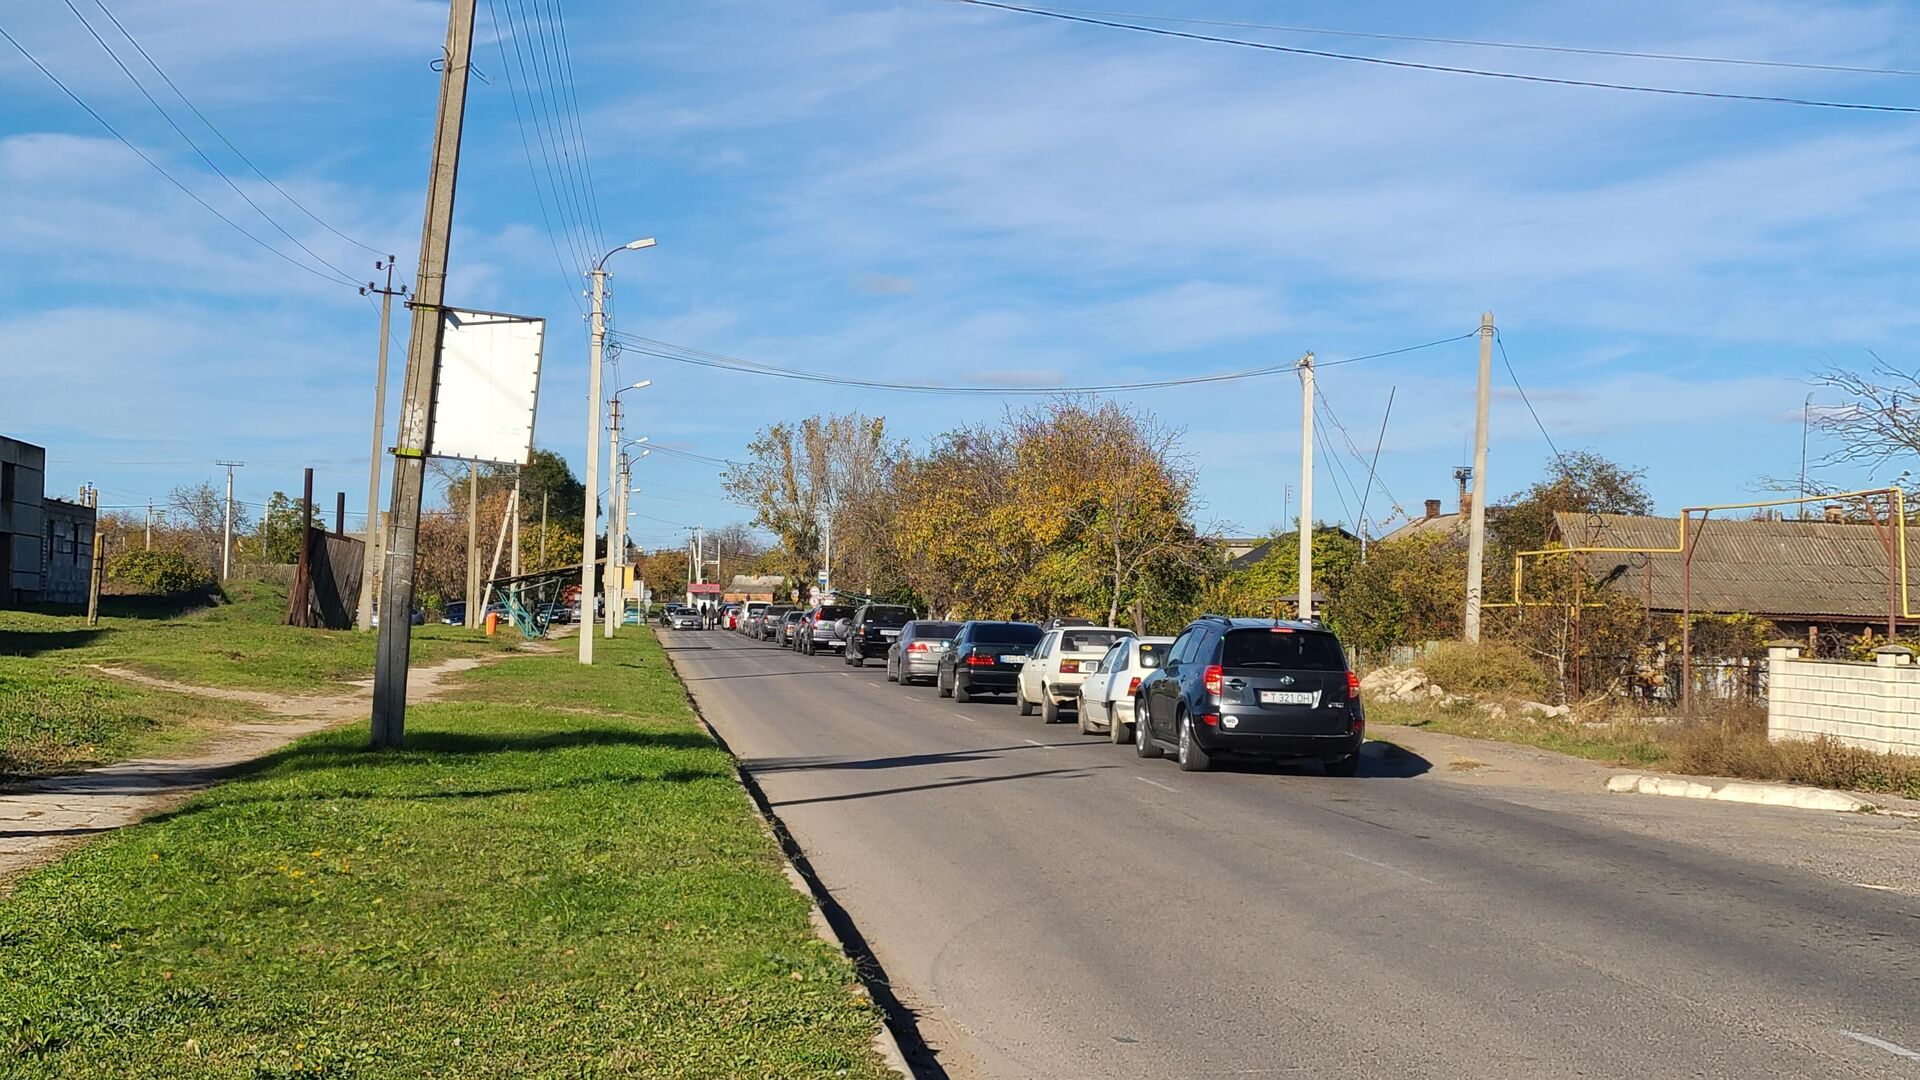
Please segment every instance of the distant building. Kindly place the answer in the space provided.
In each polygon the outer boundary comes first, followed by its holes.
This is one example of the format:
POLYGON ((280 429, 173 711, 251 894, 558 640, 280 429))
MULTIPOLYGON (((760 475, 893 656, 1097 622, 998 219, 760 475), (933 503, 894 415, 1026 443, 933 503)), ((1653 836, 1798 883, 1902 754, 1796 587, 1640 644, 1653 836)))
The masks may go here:
MULTIPOLYGON (((1244 542, 1246 546, 1239 548, 1234 547, 1243 542, 1227 540, 1229 556, 1228 567, 1234 570, 1245 569, 1263 562, 1271 554, 1274 543, 1281 539, 1295 535, 1291 530, 1271 538, 1244 542)), ((1345 527, 1321 524, 1314 528, 1314 537, 1339 536, 1357 544, 1360 538, 1345 527)))
POLYGON ((783 575, 735 575, 726 587, 722 596, 723 602, 779 601, 790 597, 790 591, 783 575))
POLYGON ((0 608, 32 604, 85 604, 90 590, 96 510, 88 505, 44 496, 46 451, 40 446, 0 436, 0 608))
POLYGON ((1454 478, 1458 487, 1457 510, 1443 513, 1443 500, 1435 498, 1425 499, 1423 515, 1400 526, 1380 539, 1384 542, 1419 536, 1438 536, 1458 538, 1464 542, 1469 528, 1473 496, 1471 470, 1463 467, 1454 471, 1454 478))

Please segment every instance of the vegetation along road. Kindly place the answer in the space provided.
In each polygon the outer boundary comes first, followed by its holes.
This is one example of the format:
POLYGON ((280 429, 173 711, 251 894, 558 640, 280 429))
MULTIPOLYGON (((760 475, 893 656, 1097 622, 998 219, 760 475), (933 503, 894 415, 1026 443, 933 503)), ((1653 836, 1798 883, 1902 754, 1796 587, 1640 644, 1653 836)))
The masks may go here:
POLYGON ((1314 766, 1189 773, 988 700, 962 705, 829 657, 807 657, 722 632, 661 633, 699 708, 743 762, 867 943, 949 1075, 1149 1077, 1296 1073, 1317 1076, 1911 1076, 1917 1064, 1895 1051, 1920 1045, 1912 988, 1920 978, 1920 894, 1866 878, 1860 866, 1910 865, 1920 831, 1912 821, 1450 782, 1444 770, 1373 744, 1358 779, 1327 778, 1314 766))

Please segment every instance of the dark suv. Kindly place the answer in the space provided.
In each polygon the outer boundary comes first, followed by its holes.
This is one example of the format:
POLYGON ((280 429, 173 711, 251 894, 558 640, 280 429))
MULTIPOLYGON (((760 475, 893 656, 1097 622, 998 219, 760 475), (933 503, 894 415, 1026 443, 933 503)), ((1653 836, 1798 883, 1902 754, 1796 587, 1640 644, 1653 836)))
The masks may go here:
POLYGON ((889 650, 900 635, 901 629, 914 618, 912 610, 904 606, 878 603, 869 603, 859 607, 853 616, 844 651, 845 662, 852 666, 863 666, 866 659, 872 658, 885 660, 889 650))
POLYGON ((1045 632, 1038 625, 1018 622, 970 621, 963 625, 940 660, 936 679, 939 695, 965 703, 978 693, 1010 694, 1014 691, 1020 668, 1045 632))
POLYGON ((1205 616, 1191 623, 1167 650, 1164 665, 1144 679, 1136 694, 1136 750, 1140 757, 1153 758, 1172 750, 1183 770, 1205 771, 1215 756, 1321 760, 1330 776, 1355 776, 1365 727, 1358 682, 1336 637, 1319 623, 1205 616))

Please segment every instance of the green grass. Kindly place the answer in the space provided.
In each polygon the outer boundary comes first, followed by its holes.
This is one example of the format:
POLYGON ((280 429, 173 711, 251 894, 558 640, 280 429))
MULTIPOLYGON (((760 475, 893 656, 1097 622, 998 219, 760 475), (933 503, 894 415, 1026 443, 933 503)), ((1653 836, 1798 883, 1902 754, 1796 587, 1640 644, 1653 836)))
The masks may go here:
POLYGON ((777 852, 733 778, 730 760, 698 727, 651 634, 628 630, 584 670, 567 654, 521 655, 466 675, 463 699, 411 709, 406 750, 374 753, 356 728, 304 739, 174 813, 111 835, 24 879, 0 905, 0 1077, 699 1077, 885 1075, 870 1047, 879 1017, 857 993, 849 962, 810 931, 807 902, 786 883, 777 852))
MULTIPOLYGON (((169 680, 204 686, 295 692, 319 692, 370 674, 375 635, 285 627, 286 590, 262 583, 236 583, 232 603, 179 612, 140 598, 104 598, 101 624, 89 628, 80 615, 0 610, 0 776, 37 775, 190 746, 219 728, 251 714, 242 706, 132 685, 92 670, 97 665, 124 667, 169 680)), ((415 627, 413 656, 416 665, 507 648, 518 638, 513 633, 490 640, 460 627, 415 627)))
POLYGON ((1467 737, 1528 745, 1608 764, 1654 766, 1668 758, 1670 751, 1646 725, 1627 723, 1591 726, 1567 719, 1492 719, 1472 707, 1444 708, 1434 705, 1383 703, 1367 705, 1368 721, 1467 737))

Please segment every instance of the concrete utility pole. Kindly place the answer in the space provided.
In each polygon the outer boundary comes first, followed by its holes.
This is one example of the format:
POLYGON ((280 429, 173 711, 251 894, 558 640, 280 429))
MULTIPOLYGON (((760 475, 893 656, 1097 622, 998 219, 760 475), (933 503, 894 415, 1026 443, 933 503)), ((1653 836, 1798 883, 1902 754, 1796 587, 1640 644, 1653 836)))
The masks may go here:
POLYGON ((147 504, 144 533, 145 533, 144 546, 146 550, 151 550, 153 515, 153 505, 150 499, 147 504))
POLYGON ((512 519, 510 574, 513 578, 521 575, 520 539, 521 511, 521 477, 516 469, 512 495, 511 509, 512 519))
POLYGON ((465 613, 465 624, 467 628, 477 628, 480 624, 478 608, 479 578, 477 483, 477 463, 469 463, 469 487, 466 600, 465 613))
POLYGON ((402 743, 420 517, 433 397, 443 333, 442 305, 468 79, 476 0, 451 0, 432 165, 430 171, 401 414, 397 431, 388 536, 383 556, 380 609, 388 613, 378 630, 371 736, 376 746, 389 747, 402 743))
POLYGON ((376 269, 386 272, 386 286, 380 289, 373 281, 360 289, 362 296, 378 292, 382 296, 378 346, 378 354, 367 499, 367 512, 362 579, 356 618, 358 629, 372 629, 372 617, 375 609, 374 592, 381 551, 378 504, 384 433, 384 406, 386 391, 392 297, 407 294, 404 285, 396 291, 393 285, 394 257, 376 261, 376 269))
POLYGON ((99 602, 105 559, 105 539, 100 520, 98 508, 99 504, 98 489, 90 487, 89 505, 94 508, 95 518, 89 570, 90 574, 88 600, 87 626, 99 625, 99 602))
POLYGON ((1469 517, 1469 538, 1464 635, 1467 642, 1479 642, 1481 634, 1485 537, 1485 515, 1489 413, 1492 350, 1495 331, 1493 313, 1485 312, 1482 317, 1480 330, 1473 480, 1469 517))
POLYGON ((1302 413, 1301 490, 1301 509, 1298 525, 1298 617, 1303 620, 1314 618, 1312 569, 1313 523, 1312 498, 1313 494, 1314 354, 1308 351, 1297 365, 1302 384, 1303 402, 1302 413))
POLYGON ((609 542, 618 552, 618 569, 610 592, 612 596, 610 616, 608 623, 608 636, 611 637, 615 627, 623 622, 627 579, 627 517, 631 476, 631 458, 622 450, 619 455, 618 492, 614 510, 615 518, 609 533, 609 542))
POLYGON ((223 466, 227 469, 225 500, 223 506, 223 543, 221 577, 222 581, 229 580, 232 543, 233 477, 233 470, 238 467, 243 467, 245 463, 240 461, 216 461, 215 464, 223 466))
POLYGON ((539 557, 541 568, 546 570, 547 550, 547 534, 549 499, 550 492, 543 490, 539 540, 539 557))
POLYGON ((624 523, 622 497, 625 481, 625 460, 621 450, 620 406, 619 393, 611 395, 609 406, 609 464, 614 470, 614 482, 609 491, 609 511, 611 515, 607 530, 608 553, 603 575, 603 593, 606 597, 603 631, 604 636, 609 639, 613 637, 618 616, 615 596, 623 553, 615 539, 616 533, 624 523))

